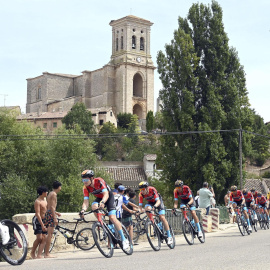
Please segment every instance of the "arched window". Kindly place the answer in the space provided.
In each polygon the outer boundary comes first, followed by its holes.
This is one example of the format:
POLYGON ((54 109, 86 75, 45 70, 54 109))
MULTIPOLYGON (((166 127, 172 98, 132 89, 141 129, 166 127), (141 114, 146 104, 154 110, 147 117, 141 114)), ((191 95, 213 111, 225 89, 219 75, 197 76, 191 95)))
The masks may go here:
POLYGON ((41 87, 38 87, 37 94, 37 100, 41 100, 41 87))
POLYGON ((121 48, 122 50, 124 46, 123 45, 123 36, 121 36, 121 48))
POLYGON ((138 119, 142 119, 143 115, 143 111, 141 106, 139 104, 135 104, 133 108, 133 114, 136 114, 138 117, 138 119))
POLYGON ((136 36, 133 35, 132 38, 132 49, 136 49, 136 36))
POLYGON ((140 74, 136 73, 133 78, 133 96, 139 97, 143 97, 143 80, 140 74))
POLYGON ((118 38, 116 38, 116 51, 118 51, 118 38))
POLYGON ((140 39, 140 50, 143 50, 144 52, 144 39, 142 36, 140 39))

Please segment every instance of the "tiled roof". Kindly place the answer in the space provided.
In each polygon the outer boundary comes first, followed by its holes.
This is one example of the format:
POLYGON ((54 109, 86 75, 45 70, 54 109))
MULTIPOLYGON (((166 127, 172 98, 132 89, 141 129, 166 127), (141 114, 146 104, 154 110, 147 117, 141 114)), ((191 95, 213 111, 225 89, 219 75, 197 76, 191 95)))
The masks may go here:
POLYGON ((263 181, 264 180, 266 184, 270 191, 270 179, 265 179, 264 177, 263 181))
POLYGON ((151 161, 155 161, 157 157, 157 155, 155 154, 149 154, 145 155, 146 160, 151 161))
POLYGON ((248 189, 249 190, 254 187, 256 190, 261 192, 264 193, 264 191, 262 183, 260 179, 246 179, 246 184, 245 182, 244 188, 248 189))
POLYGON ((51 119, 60 118, 60 119, 64 117, 67 113, 68 112, 43 112, 39 114, 36 112, 32 112, 34 113, 29 113, 21 115, 20 114, 17 118, 18 120, 23 119, 51 119))

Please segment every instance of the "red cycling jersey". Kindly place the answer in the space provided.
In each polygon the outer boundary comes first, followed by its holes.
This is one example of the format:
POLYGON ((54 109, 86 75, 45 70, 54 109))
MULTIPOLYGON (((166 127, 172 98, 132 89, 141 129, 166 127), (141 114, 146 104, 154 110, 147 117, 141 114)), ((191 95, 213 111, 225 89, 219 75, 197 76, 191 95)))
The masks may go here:
POLYGON ((235 195, 232 191, 230 195, 230 200, 231 202, 235 201, 239 201, 238 202, 244 199, 244 197, 241 191, 239 190, 238 189, 236 194, 235 195))
POLYGON ((192 197, 192 193, 190 189, 187 185, 183 185, 182 190, 181 192, 179 189, 175 188, 174 191, 174 199, 177 200, 178 200, 178 196, 179 197, 184 200, 188 199, 192 197))
POLYGON ((260 204, 261 205, 265 204, 267 200, 266 199, 264 196, 260 196, 262 197, 257 197, 256 200, 256 204, 260 204))
POLYGON ((107 184, 106 183, 102 178, 98 177, 93 179, 94 185, 94 187, 88 186, 84 186, 83 191, 85 199, 86 198, 88 197, 89 199, 89 192, 98 198, 103 198, 103 193, 101 193, 107 190, 108 190, 107 184))
POLYGON ((255 191, 253 194, 254 199, 255 201, 258 195, 258 191, 255 191))
POLYGON ((148 194, 143 195, 141 191, 139 194, 139 204, 142 205, 143 203, 143 199, 145 199, 149 202, 155 202, 158 198, 159 200, 159 195, 157 191, 154 187, 149 186, 148 189, 148 194))
POLYGON ((254 198, 251 192, 248 192, 245 196, 243 193, 244 199, 245 197, 245 202, 249 202, 247 203, 254 201, 254 198))

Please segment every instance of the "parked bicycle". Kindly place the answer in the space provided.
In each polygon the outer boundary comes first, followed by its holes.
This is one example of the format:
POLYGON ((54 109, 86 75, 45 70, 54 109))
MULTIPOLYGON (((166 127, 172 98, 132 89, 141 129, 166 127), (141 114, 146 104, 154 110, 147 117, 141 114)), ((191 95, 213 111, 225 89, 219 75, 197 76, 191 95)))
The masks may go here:
POLYGON ((133 243, 136 243, 141 235, 145 234, 146 233, 145 228, 145 224, 147 217, 144 212, 139 214, 135 214, 135 219, 137 220, 133 222, 133 243), (142 219, 141 216, 144 215, 144 216, 142 219))
MULTIPOLYGON (((196 236, 201 243, 205 243, 205 233, 202 225, 201 222, 199 222, 201 231, 202 231, 202 237, 198 237, 199 232, 194 220, 191 214, 191 210, 188 208, 184 207, 180 208, 182 209, 183 216, 182 227, 183 234, 186 240, 189 245, 193 245, 194 243, 194 238, 196 238, 196 236)), ((175 212, 174 213, 177 217, 177 213, 175 212)))
MULTIPOLYGON (((83 218, 74 218, 76 221, 74 229, 71 229, 63 226, 62 224, 70 224, 72 223, 64 219, 58 219, 58 224, 55 228, 54 233, 53 233, 50 247, 49 252, 51 252, 54 246, 57 239, 60 235, 60 232, 66 239, 67 237, 67 243, 69 244, 73 244, 74 246, 83 250, 88 250, 92 249, 95 245, 92 234, 92 229, 87 227, 82 229, 77 233, 76 232, 77 227, 79 222, 84 221, 85 223, 89 223, 89 221, 87 221, 83 218)), ((91 212, 85 212, 84 215, 86 215, 90 213, 91 212)))
POLYGON ((145 225, 145 229, 148 241, 152 248, 156 251, 160 250, 161 244, 165 241, 169 248, 173 249, 175 246, 175 238, 173 230, 169 224, 170 233, 173 240, 172 244, 168 244, 168 237, 162 222, 160 219, 158 212, 154 211, 147 211, 145 212, 149 213, 149 218, 146 219, 145 225))
POLYGON ((130 255, 133 253, 133 247, 130 236, 129 235, 124 225, 121 223, 124 236, 129 242, 129 248, 127 249, 123 249, 122 240, 120 235, 116 229, 115 231, 115 228, 113 224, 107 224, 109 223, 105 220, 105 216, 108 216, 108 212, 106 210, 102 209, 96 209, 98 210, 91 211, 89 212, 93 212, 97 213, 97 215, 98 221, 97 221, 93 224, 92 229, 93 236, 95 243, 99 250, 105 257, 109 258, 113 256, 114 250, 114 246, 118 244, 125 254, 130 255))
POLYGON ((27 254, 27 241, 25 236, 21 228, 14 222, 10 220, 6 219, 5 219, 1 221, 2 225, 4 225, 8 227, 9 233, 10 238, 7 244, 3 245, 2 243, 2 239, 0 239, 0 253, 6 262, 7 262, 12 265, 20 265, 25 261, 27 254))

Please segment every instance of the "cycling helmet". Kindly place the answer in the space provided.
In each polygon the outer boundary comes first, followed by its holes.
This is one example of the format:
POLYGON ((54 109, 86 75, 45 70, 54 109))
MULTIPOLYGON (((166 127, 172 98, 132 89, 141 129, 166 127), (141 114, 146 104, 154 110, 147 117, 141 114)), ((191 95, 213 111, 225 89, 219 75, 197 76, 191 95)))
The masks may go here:
POLYGON ((256 189, 253 187, 251 188, 251 192, 255 192, 256 189))
POLYGON ((242 192, 243 194, 247 194, 248 190, 247 192, 247 189, 243 189, 242 192))
POLYGON ((85 170, 81 173, 81 177, 84 178, 90 178, 94 176, 94 171, 90 170, 85 170))
POLYGON ((139 187, 140 189, 143 188, 147 188, 149 185, 149 183, 145 181, 143 181, 139 183, 139 187))
POLYGON ((237 186, 233 185, 235 186, 231 186, 231 191, 237 191, 237 186))
POLYGON ((262 192, 258 192, 257 195, 258 197, 262 196, 262 192))
POLYGON ((183 185, 183 181, 181 180, 176 180, 175 185, 175 187, 182 187, 183 185))

